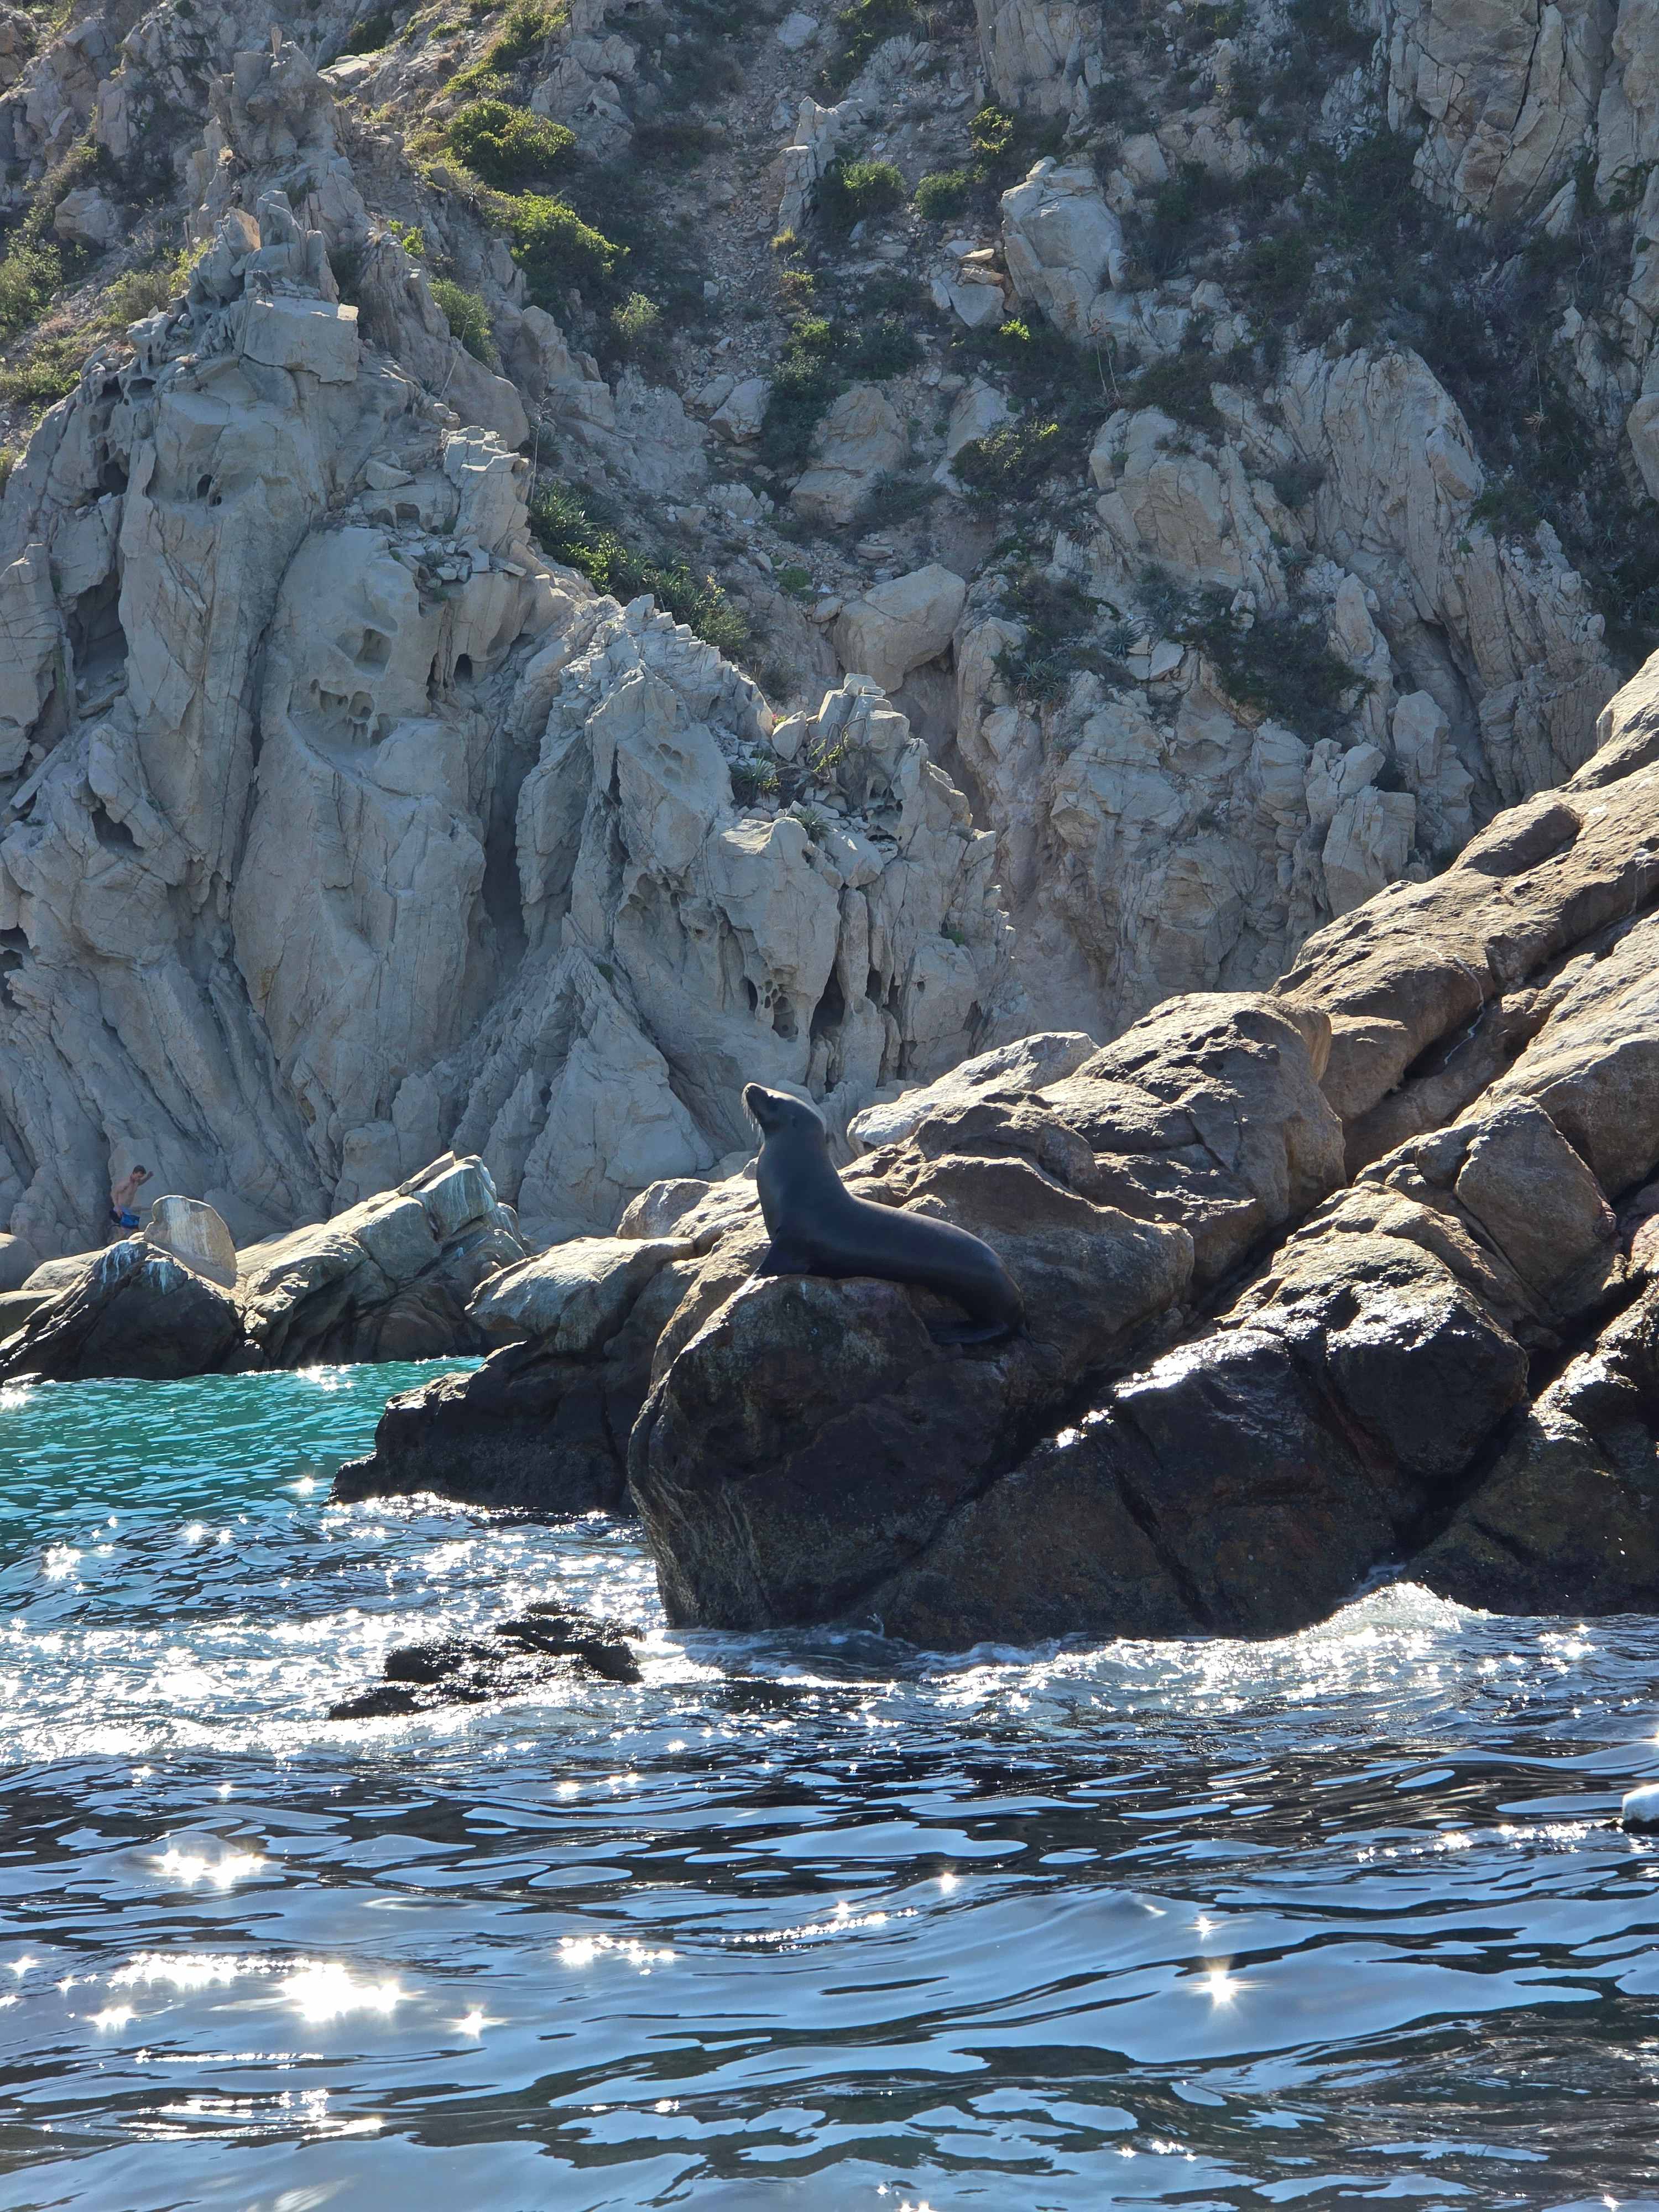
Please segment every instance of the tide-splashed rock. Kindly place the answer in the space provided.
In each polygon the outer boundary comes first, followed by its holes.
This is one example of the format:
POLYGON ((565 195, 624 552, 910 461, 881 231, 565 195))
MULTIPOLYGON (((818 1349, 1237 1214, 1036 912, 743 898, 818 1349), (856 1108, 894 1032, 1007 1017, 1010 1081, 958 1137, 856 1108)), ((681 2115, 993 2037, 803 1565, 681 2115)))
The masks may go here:
POLYGON ((336 1721, 407 1717, 442 1708, 552 1690, 561 1685, 597 1680, 633 1685, 642 1679, 631 1644, 642 1639, 638 1626, 591 1613, 554 1600, 532 1602, 524 1614, 494 1624, 489 1639, 449 1638, 398 1646, 386 1655, 380 1683, 329 1707, 328 1718, 336 1721))
POLYGON ((75 1381, 119 1378, 166 1382, 242 1364, 243 1332, 240 1308, 228 1292, 143 1235, 121 1241, 94 1256, 68 1285, 48 1297, 0 1346, 0 1379, 75 1381))

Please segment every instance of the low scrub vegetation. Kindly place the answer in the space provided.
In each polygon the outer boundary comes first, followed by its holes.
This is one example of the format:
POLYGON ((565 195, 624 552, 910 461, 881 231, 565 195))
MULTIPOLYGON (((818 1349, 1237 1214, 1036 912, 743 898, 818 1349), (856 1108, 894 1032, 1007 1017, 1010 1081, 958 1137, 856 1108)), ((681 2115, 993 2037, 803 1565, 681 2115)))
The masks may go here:
POLYGON ((543 478, 532 495, 529 509, 531 528, 547 556, 586 576, 596 587, 624 603, 648 592, 660 607, 729 657, 740 653, 750 640, 748 623, 711 576, 696 574, 684 560, 655 561, 627 545, 592 495, 562 479, 543 478))
POLYGON ((447 128, 447 143, 459 159, 484 182, 508 191, 548 177, 570 153, 575 143, 574 134, 564 126, 496 99, 470 101, 453 116, 447 128))
POLYGON ((482 297, 451 280, 440 277, 430 280, 430 289, 435 301, 446 316, 452 333, 475 358, 493 368, 497 360, 488 312, 482 297))
POLYGON ((514 242, 514 258, 524 270, 532 303, 556 310, 571 284, 607 281, 614 276, 627 251, 582 219, 565 199, 526 192, 505 202, 504 222, 514 242))
POLYGON ((831 162, 818 183, 817 204, 820 221, 832 236, 845 236, 858 222, 893 210, 904 204, 906 190, 902 173, 891 161, 873 160, 837 161, 831 162))

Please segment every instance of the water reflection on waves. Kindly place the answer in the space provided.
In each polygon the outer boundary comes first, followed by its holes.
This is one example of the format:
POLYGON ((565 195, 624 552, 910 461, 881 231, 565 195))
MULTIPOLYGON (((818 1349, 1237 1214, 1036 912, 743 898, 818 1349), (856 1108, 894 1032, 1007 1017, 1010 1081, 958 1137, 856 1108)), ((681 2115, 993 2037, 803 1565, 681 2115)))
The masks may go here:
POLYGON ((1649 1625, 1486 1620, 1406 1587, 1376 1590, 1321 1630, 1275 1644, 1130 1644, 928 1658, 863 1637, 670 1635, 632 1532, 599 1519, 562 1528, 413 1506, 330 1507, 326 1478, 410 1370, 322 1370, 301 1376, 8 1393, 0 1406, 1 2203, 130 2212, 201 2205, 258 2212, 393 2204, 408 2212, 669 2205, 912 2208, 1332 2205, 1402 2199, 1469 2208, 1659 2203, 1659 1851, 1609 1825, 1622 1786, 1659 1770, 1649 1625), (319 1716, 412 1630, 467 1629, 554 1592, 652 1624, 641 1690, 594 1682, 567 1699, 341 1728, 319 1716))

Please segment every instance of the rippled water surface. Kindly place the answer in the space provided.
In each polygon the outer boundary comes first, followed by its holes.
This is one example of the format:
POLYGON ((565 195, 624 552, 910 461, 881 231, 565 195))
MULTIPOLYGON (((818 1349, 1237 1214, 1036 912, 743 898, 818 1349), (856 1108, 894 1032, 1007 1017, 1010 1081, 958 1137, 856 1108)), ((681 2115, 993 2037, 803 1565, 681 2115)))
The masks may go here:
POLYGON ((1291 1641, 988 1650, 945 1662, 861 1638, 668 1633, 635 1533, 600 1518, 560 1527, 410 1504, 331 1507, 327 1479, 412 1370, 366 1368, 161 1385, 54 1386, 0 1395, 0 2205, 257 2212, 569 2212, 666 2205, 1025 2212, 1098 2206, 1659 2206, 1659 1850, 1611 1825, 1622 1789, 1659 1772, 1652 1624, 1486 1620, 1398 1586, 1291 1641), (554 1593, 647 1624, 643 1688, 605 1685, 414 1723, 328 1723, 324 1710, 411 1632, 466 1629, 554 1593))

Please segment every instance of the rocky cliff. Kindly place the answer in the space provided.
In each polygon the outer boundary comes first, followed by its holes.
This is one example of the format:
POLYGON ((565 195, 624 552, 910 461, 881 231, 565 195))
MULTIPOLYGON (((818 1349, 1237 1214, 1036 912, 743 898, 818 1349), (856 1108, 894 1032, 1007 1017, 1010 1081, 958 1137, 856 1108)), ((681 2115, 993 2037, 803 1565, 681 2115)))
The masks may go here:
POLYGON ((35 1258, 95 1237, 109 1174, 144 1158, 252 1241, 397 1186, 447 1150, 480 1156, 534 1242, 610 1228, 637 1191, 707 1172, 745 1141, 735 1101, 746 1077, 808 1088, 840 1133, 869 1103, 1033 1030, 1113 1036, 1170 994, 1269 988, 1317 933, 1391 884, 1432 884, 1495 813, 1582 770, 1604 704, 1659 629, 1646 507, 1658 477, 1649 210, 1659 129, 1647 1, 1504 12, 1445 0, 1266 0, 1100 10, 1069 0, 861 1, 836 13, 684 4, 133 7, 0 14, 0 143, 7 155, 0 398, 12 444, 0 528, 0 1209, 35 1258))

